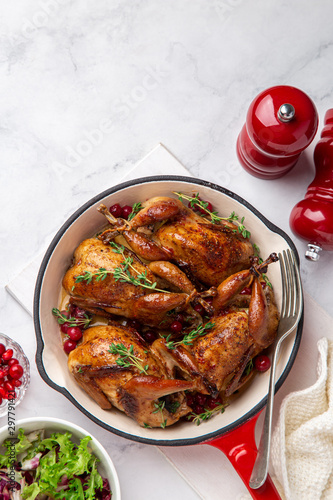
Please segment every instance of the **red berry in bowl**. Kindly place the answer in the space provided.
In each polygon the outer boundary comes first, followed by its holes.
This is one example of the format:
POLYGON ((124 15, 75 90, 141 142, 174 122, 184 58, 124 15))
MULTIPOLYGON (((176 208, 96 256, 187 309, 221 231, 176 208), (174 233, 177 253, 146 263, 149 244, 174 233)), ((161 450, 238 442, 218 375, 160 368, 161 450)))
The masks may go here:
POLYGON ((2 355, 6 350, 6 348, 4 344, 2 343, 0 343, 0 356, 2 356, 2 355))
POLYGON ((10 366, 9 370, 9 374, 12 379, 20 379, 23 375, 24 371, 22 366, 19 364, 14 364, 10 366))
POLYGON ((7 349, 2 355, 2 360, 6 362, 8 361, 12 358, 13 354, 13 350, 11 349, 7 349))
POLYGON ((122 218, 127 220, 129 216, 132 212, 132 207, 128 205, 126 205, 122 207, 122 209, 121 214, 122 218))
POLYGON ((122 209, 120 205, 120 204, 117 203, 113 205, 109 208, 110 213, 116 218, 118 218, 122 216, 122 209))
POLYGON ((19 363, 17 359, 16 358, 12 358, 8 361, 7 365, 8 363, 8 366, 11 366, 19 363))
POLYGON ((254 358, 254 365, 256 370, 260 372, 264 372, 268 370, 270 368, 271 364, 271 362, 268 356, 264 354, 260 354, 254 358))

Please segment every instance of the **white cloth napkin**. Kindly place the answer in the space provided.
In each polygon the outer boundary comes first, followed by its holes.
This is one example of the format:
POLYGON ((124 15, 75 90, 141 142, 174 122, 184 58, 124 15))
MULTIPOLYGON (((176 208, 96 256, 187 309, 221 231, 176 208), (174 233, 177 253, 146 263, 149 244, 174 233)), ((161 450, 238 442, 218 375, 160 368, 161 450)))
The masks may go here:
POLYGON ((279 420, 272 438, 272 462, 277 477, 282 484, 287 500, 326 500, 333 499, 333 386, 332 382, 333 370, 333 341, 323 338, 318 343, 319 358, 317 371, 318 378, 315 384, 304 390, 292 393, 285 397, 280 409, 279 420))

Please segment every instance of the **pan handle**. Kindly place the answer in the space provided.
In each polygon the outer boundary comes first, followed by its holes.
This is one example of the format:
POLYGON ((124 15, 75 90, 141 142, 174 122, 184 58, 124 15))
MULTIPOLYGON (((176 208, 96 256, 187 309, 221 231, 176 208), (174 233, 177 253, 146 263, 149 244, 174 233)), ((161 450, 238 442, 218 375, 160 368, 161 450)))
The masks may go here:
POLYGON ((240 426, 218 438, 212 440, 205 443, 219 449, 224 453, 231 463, 249 491, 253 499, 258 500, 282 500, 275 487, 273 482, 269 476, 261 487, 257 489, 250 488, 249 483, 257 453, 257 447, 255 441, 255 426, 260 413, 259 413, 240 426))

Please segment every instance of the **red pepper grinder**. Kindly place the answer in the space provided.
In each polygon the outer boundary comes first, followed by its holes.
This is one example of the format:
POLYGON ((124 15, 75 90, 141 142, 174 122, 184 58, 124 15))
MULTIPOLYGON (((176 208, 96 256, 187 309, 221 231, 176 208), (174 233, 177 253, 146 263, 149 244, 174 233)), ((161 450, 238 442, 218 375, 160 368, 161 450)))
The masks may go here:
POLYGON ((291 86, 276 86, 263 91, 252 101, 247 114, 246 122, 239 135, 237 143, 237 153, 240 161, 245 170, 254 176, 264 179, 275 179, 281 177, 293 168, 302 152, 312 142, 318 127, 318 116, 316 108, 312 101, 303 91, 291 86))
POLYGON ((314 151, 314 160, 316 171, 314 179, 308 187, 305 198, 296 205, 293 209, 290 216, 290 226, 294 234, 308 242, 308 248, 305 254, 306 258, 313 261, 317 261, 321 250, 333 251, 333 108, 326 112, 324 120, 324 127, 321 134, 321 138, 317 144, 314 151))

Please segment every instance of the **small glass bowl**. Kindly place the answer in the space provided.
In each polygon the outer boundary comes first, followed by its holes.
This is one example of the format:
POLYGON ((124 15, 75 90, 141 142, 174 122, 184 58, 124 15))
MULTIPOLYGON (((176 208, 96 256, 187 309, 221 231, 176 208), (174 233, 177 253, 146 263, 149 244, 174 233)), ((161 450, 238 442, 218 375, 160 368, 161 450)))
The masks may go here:
POLYGON ((8 405, 9 403, 16 407, 22 400, 26 392, 28 386, 30 382, 30 366, 29 361, 20 345, 15 341, 4 334, 0 333, 0 343, 4 344, 7 349, 13 349, 13 358, 16 358, 23 369, 23 374, 20 380, 22 382, 20 386, 15 388, 15 392, 16 396, 15 399, 3 399, 0 408, 0 418, 8 413, 8 405))

